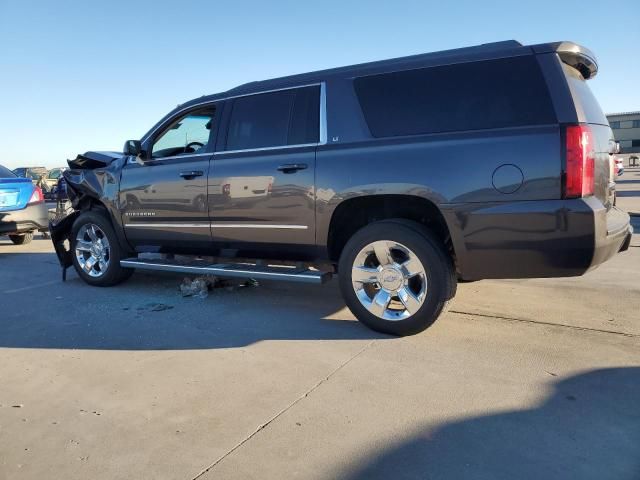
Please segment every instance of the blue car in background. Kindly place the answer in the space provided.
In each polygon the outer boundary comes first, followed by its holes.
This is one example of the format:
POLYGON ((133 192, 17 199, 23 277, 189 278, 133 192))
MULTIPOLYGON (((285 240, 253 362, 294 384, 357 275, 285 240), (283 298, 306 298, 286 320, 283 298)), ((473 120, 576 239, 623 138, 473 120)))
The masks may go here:
POLYGON ((21 178, 6 168, 0 165, 0 236, 7 235, 13 243, 17 245, 30 243, 36 231, 48 232, 48 213, 42 190, 33 184, 31 178, 21 178))

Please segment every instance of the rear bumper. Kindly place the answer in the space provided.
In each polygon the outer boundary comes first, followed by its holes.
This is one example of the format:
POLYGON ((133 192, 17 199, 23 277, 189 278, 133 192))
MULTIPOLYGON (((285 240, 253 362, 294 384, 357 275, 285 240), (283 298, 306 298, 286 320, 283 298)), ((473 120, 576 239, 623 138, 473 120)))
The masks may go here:
POLYGON ((608 212, 594 209, 594 215, 596 224, 594 237, 595 243, 594 254, 590 268, 594 268, 603 263, 612 257, 617 253, 628 250, 633 232, 633 228, 631 224, 629 215, 616 207, 612 207, 608 212))
POLYGON ((0 212, 0 235, 5 235, 19 233, 23 233, 36 230, 43 231, 48 230, 48 212, 45 202, 40 204, 30 205, 20 210, 6 211, 0 212))
POLYGON ((443 212, 449 226, 461 277, 466 280, 473 280, 493 278, 526 278, 579 276, 603 263, 619 252, 628 248, 633 231, 628 214, 614 207, 607 211, 603 204, 595 197, 581 199, 515 202, 488 205, 480 204, 452 205, 443 212))

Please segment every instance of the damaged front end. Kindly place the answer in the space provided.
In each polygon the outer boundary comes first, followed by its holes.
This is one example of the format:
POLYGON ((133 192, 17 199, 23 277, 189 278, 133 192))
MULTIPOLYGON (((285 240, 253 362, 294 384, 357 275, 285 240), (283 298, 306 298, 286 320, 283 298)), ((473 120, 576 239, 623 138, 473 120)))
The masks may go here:
POLYGON ((73 224, 78 216, 84 211, 94 209, 106 209, 112 218, 117 218, 117 202, 121 168, 127 158, 121 153, 115 152, 88 152, 78 156, 73 160, 68 160, 69 169, 63 173, 64 187, 58 189, 66 191, 68 201, 61 196, 57 202, 55 218, 49 221, 49 229, 57 257, 63 270, 63 280, 66 280, 66 271, 72 264, 71 236, 73 224))

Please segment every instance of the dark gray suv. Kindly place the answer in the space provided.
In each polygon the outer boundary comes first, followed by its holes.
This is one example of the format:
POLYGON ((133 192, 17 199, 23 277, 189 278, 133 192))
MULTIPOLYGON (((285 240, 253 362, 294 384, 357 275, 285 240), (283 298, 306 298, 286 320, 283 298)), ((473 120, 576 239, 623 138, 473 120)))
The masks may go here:
POLYGON ((432 324, 455 294, 457 280, 571 276, 581 275, 628 247, 632 231, 627 214, 615 208, 611 162, 614 145, 611 128, 586 82, 598 72, 592 52, 569 41, 526 46, 516 40, 357 65, 246 84, 224 93, 202 97, 179 106, 158 122, 140 141, 127 141, 124 153, 89 152, 70 162, 64 175, 75 212, 51 226, 54 243, 63 267, 73 264, 84 281, 97 286, 113 285, 127 278, 134 268, 323 283, 336 271, 345 301, 357 318, 375 330, 400 335, 418 333, 432 324))

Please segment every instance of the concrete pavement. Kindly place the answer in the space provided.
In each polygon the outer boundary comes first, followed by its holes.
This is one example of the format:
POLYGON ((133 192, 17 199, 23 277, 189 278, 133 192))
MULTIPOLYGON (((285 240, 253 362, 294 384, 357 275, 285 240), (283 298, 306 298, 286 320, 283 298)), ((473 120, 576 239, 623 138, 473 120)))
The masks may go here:
POLYGON ((121 479, 350 478, 597 478, 634 479, 640 477, 640 281, 640 239, 636 234, 632 249, 582 278, 515 281, 490 281, 462 284, 449 313, 423 334, 401 339, 376 334, 359 325, 343 305, 334 282, 324 287, 275 284, 215 291, 206 299, 182 298, 177 290, 181 277, 136 274, 128 283, 110 289, 88 288, 71 271, 67 283, 62 283, 50 242, 36 239, 30 246, 16 247, 0 239, 0 479, 121 479))
MULTIPOLYGON (((630 167, 626 166, 624 174, 620 177, 616 178, 617 206, 628 212, 634 213, 640 216, 640 167, 630 167)), ((626 161, 624 165, 629 165, 626 161)))

